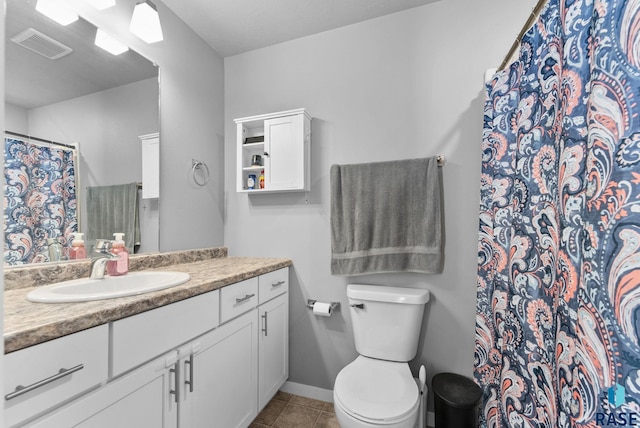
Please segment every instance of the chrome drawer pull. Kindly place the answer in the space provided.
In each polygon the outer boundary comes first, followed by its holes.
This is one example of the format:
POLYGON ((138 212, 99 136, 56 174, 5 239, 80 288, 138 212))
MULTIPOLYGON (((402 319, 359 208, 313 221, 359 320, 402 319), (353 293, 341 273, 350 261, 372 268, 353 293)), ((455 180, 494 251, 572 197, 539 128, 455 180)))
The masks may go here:
POLYGON ((176 388, 168 390, 170 394, 174 395, 175 401, 177 404, 180 400, 180 375, 179 362, 174 363, 174 368, 170 369, 169 372, 174 374, 174 377, 175 387, 176 388))
POLYGON ((275 283, 273 283, 271 284, 272 288, 273 286, 274 288, 279 286, 285 284, 285 281, 279 281, 275 283))
POLYGON ((80 364, 76 366, 69 369, 61 368, 59 372, 56 374, 27 386, 18 385, 12 393, 5 395, 5 400, 8 401, 43 386, 83 369, 85 365, 80 364))
POLYGON ((189 385, 189 391, 192 392, 194 391, 193 377, 194 375, 194 354, 192 353, 187 361, 186 359, 185 361, 185 365, 189 364, 189 380, 185 380, 185 384, 189 385))
POLYGON ((264 332, 265 337, 268 336, 267 320, 268 312, 265 312, 263 316, 262 314, 262 317, 264 321, 263 325, 265 326, 262 328, 262 332, 264 332))
POLYGON ((246 301, 250 299, 255 296, 255 293, 251 294, 247 294, 242 298, 236 298, 236 304, 238 304, 246 301))

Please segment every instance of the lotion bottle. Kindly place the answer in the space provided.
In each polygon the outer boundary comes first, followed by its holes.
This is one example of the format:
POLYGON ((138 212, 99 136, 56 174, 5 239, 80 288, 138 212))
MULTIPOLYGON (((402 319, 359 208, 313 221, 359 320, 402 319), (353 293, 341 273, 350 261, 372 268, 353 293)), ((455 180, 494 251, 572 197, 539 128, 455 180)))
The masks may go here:
POLYGON ((71 234, 73 238, 72 245, 69 251, 69 259, 72 260, 79 259, 83 259, 87 257, 86 249, 83 237, 84 234, 79 232, 75 232, 71 234))
POLYGON ((111 276, 117 276, 124 275, 128 272, 129 262, 129 253, 125 246, 125 243, 123 239, 125 233, 114 233, 115 239, 112 244, 111 253, 119 257, 118 258, 107 262, 107 273, 111 276))

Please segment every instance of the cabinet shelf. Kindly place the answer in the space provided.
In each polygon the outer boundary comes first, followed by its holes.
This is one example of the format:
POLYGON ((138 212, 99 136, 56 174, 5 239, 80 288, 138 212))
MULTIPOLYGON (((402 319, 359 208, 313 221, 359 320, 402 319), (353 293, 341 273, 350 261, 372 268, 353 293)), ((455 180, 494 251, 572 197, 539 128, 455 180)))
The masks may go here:
POLYGON ((238 193, 267 193, 301 191, 308 191, 310 180, 309 168, 310 160, 311 115, 303 108, 256 116, 235 119, 237 130, 237 185, 236 189, 238 193), (264 171, 264 189, 246 189, 251 174, 258 174, 264 171), (255 155, 261 155, 264 164, 260 166, 252 165, 255 155), (263 142, 245 143, 246 138, 265 137, 263 142))
POLYGON ((256 143, 243 143, 242 145, 243 149, 248 150, 262 149, 264 146, 264 142, 260 142, 256 143))

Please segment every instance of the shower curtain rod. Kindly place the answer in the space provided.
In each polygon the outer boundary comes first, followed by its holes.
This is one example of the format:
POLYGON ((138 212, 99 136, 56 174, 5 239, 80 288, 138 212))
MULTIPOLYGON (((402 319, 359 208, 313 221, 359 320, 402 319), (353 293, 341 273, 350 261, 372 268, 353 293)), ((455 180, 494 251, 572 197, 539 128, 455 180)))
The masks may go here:
POLYGON ((5 133, 14 136, 16 136, 29 139, 30 140, 34 140, 50 144, 61 146, 72 149, 78 149, 75 146, 67 144, 44 139, 27 135, 11 131, 5 130, 5 133))
POLYGON ((539 0, 538 2, 530 14, 528 19, 525 23, 513 44, 502 62, 496 71, 502 71, 508 64, 510 60, 519 47, 522 39, 525 34, 534 23, 540 14, 547 0, 539 0))

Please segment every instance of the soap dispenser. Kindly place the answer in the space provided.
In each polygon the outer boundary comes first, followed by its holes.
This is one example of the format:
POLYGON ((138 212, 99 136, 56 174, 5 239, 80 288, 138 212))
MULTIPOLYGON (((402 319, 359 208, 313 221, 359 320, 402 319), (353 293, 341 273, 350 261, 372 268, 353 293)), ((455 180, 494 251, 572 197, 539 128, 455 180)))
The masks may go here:
POLYGON ((114 255, 119 256, 115 259, 107 262, 107 273, 111 276, 117 276, 124 275, 128 272, 129 262, 129 254, 123 239, 125 233, 114 233, 115 240, 112 242, 111 253, 114 255))
POLYGON ((73 260, 78 259, 83 259, 87 257, 86 249, 83 237, 84 234, 79 232, 70 233, 73 239, 69 252, 69 259, 73 260))
POLYGON ((48 247, 49 261, 62 261, 62 246, 58 240, 54 238, 48 238, 47 241, 48 247))

